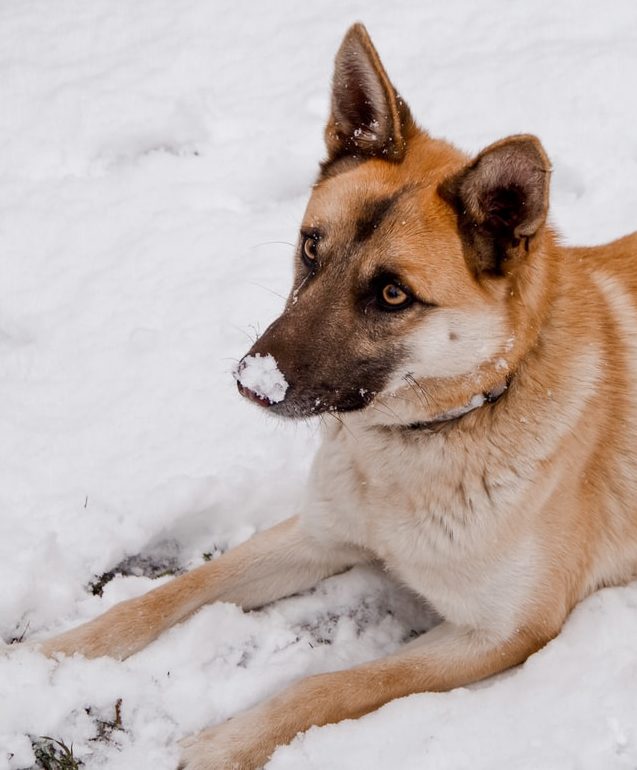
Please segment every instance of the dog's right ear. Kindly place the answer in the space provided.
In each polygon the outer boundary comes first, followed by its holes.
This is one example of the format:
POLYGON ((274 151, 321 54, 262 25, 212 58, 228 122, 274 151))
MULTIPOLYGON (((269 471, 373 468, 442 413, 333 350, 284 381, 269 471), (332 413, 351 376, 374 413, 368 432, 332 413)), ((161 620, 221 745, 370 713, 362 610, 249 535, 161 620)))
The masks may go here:
POLYGON ((332 87, 331 112, 325 131, 325 139, 328 151, 327 164, 345 156, 378 157, 398 163, 405 154, 407 134, 413 123, 407 106, 397 94, 382 65, 379 57, 364 26, 358 22, 348 30, 336 56, 332 87))

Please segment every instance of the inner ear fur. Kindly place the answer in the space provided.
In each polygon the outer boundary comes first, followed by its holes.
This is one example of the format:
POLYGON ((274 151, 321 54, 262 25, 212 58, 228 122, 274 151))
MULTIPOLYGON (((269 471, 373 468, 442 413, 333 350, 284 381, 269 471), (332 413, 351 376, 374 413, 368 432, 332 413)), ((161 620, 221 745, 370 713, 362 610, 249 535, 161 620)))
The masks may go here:
POLYGON ((398 163, 404 156, 408 131, 412 124, 409 109, 396 92, 387 75, 378 55, 364 26, 358 22, 348 30, 336 56, 332 85, 331 112, 325 131, 325 139, 328 152, 328 164, 343 157, 350 156, 379 157, 398 163))
POLYGON ((477 274, 485 272, 501 276, 510 260, 521 251, 528 252, 532 241, 538 234, 546 221, 550 173, 550 162, 539 140, 532 135, 519 135, 504 139, 486 148, 467 166, 440 185, 439 193, 456 211, 460 233, 467 247, 466 254, 469 267, 477 274))

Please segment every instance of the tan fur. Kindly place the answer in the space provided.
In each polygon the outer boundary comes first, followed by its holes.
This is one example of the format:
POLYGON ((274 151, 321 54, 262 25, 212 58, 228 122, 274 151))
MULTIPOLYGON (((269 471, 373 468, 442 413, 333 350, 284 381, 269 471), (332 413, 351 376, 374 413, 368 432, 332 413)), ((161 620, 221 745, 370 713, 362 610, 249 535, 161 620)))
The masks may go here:
POLYGON ((377 559, 440 612, 445 622, 392 656, 350 670, 304 679, 269 701, 185 742, 182 766, 188 770, 260 767, 277 747, 308 727, 363 715, 394 698, 424 690, 445 690, 481 679, 519 663, 557 634, 573 606, 597 587, 627 582, 637 569, 637 233, 601 248, 563 248, 545 223, 548 164, 537 140, 517 136, 490 147, 473 162, 456 149, 417 130, 390 83, 363 27, 352 28, 337 59, 337 77, 346 77, 352 52, 368 56, 360 62, 381 116, 389 114, 376 146, 370 130, 359 148, 347 134, 336 104, 328 128, 329 158, 305 213, 303 228, 322 228, 316 277, 305 275, 298 265, 295 289, 283 314, 252 350, 270 351, 294 375, 294 356, 304 356, 302 338, 313 319, 326 316, 335 336, 344 325, 352 331, 340 348, 328 339, 315 355, 332 377, 345 377, 350 354, 382 357, 387 323, 405 347, 389 378, 367 407, 345 412, 326 429, 299 516, 262 533, 216 560, 141 597, 119 605, 88 624, 42 644, 43 651, 126 657, 209 601, 233 601, 247 609, 310 587, 321 579, 362 561, 377 559), (470 217, 482 217, 482 187, 497 185, 501 168, 527 185, 536 207, 512 234, 501 274, 486 268, 490 252, 461 231, 462 212, 449 203, 452 194, 465 195, 470 217), (356 331, 355 291, 381 266, 389 268, 434 309, 417 308, 356 331), (338 254, 356 239, 355 225, 368 200, 401 192, 388 214, 341 265, 338 254), (496 401, 422 430, 412 426, 439 418, 509 381, 507 391, 496 401), (387 142, 400 141, 400 152, 387 159, 387 142))

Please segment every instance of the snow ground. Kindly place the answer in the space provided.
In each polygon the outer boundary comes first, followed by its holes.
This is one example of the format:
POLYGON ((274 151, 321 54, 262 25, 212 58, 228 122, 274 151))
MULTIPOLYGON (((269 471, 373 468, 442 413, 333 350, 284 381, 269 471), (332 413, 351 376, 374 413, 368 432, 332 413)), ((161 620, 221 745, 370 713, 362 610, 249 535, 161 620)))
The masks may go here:
MULTIPOLYGON (((0 6, 0 479, 0 633, 5 640, 60 631, 150 587, 147 564, 189 567, 293 512, 317 440, 316 427, 271 421, 238 397, 230 371, 250 344, 251 324, 262 329, 278 313, 289 284, 291 252, 306 195, 320 157, 333 55, 348 24, 360 18, 367 24, 392 78, 427 128, 473 151, 508 133, 527 131, 540 135, 554 163, 552 218, 568 242, 597 243, 635 229, 637 218, 637 5, 631 0, 599 2, 429 0, 426 4, 327 0, 321 3, 140 0, 134 3, 68 0, 5 0, 0 6), (86 588, 97 576, 139 552, 126 577, 117 577, 96 597, 86 588)), ((177 737, 237 712, 303 674, 340 667, 381 654, 427 623, 417 603, 370 569, 327 580, 316 591, 246 615, 231 605, 210 606, 127 662, 67 660, 57 664, 24 649, 0 658, 0 770, 30 767, 35 761, 28 736, 50 735, 71 743, 88 770, 172 769, 177 737), (120 698, 123 730, 113 729, 109 741, 95 739, 99 724, 113 721, 120 698)), ((637 584, 598 593, 575 610, 562 635, 518 669, 475 687, 399 700, 359 721, 312 730, 276 752, 268 767, 274 770, 336 768, 470 770, 621 770, 637 768, 637 584)))

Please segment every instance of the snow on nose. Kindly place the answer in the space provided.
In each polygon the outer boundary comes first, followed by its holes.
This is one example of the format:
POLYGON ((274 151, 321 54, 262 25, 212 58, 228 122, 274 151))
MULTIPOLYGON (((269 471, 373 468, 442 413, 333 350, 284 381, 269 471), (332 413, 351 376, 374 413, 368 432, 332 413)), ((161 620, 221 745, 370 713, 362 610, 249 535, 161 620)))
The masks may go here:
POLYGON ((284 400, 288 388, 288 384, 284 376, 278 368, 275 358, 270 354, 263 356, 258 353, 254 355, 248 355, 243 358, 234 369, 233 374, 238 384, 240 392, 245 396, 265 405, 278 403, 284 400))

